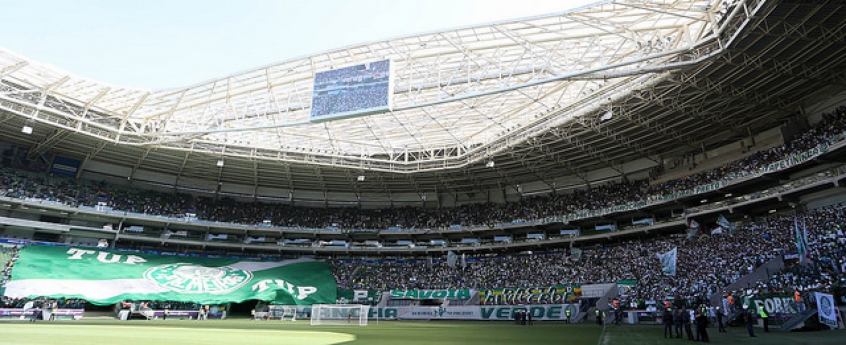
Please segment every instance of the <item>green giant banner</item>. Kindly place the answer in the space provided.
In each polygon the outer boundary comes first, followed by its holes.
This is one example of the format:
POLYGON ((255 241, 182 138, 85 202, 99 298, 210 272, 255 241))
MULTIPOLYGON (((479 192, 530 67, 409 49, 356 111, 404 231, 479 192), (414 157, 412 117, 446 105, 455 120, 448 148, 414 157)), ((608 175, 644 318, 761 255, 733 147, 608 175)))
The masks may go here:
POLYGON ((42 296, 51 297, 80 298, 98 305, 108 305, 124 300, 161 300, 192 302, 204 304, 220 304, 255 299, 290 305, 308 305, 316 303, 335 303, 337 291, 336 282, 326 263, 310 260, 297 260, 265 262, 226 258, 207 258, 160 255, 87 248, 40 246, 29 246, 22 249, 5 290, 5 296, 31 298, 42 296))
POLYGON ((744 296, 742 299, 743 305, 752 307, 754 312, 758 312, 763 307, 768 314, 788 314, 792 315, 800 312, 799 306, 794 302, 792 295, 786 294, 769 294, 767 295, 762 295, 744 296))

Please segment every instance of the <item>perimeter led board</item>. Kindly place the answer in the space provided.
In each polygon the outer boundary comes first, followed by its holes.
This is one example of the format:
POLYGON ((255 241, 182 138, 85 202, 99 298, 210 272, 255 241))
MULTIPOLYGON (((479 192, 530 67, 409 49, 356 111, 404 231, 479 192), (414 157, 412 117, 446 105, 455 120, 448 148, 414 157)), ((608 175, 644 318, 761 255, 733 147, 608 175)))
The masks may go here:
POLYGON ((391 98, 393 87, 391 60, 382 60, 347 67, 319 72, 315 74, 310 117, 310 122, 318 122, 365 115, 389 111, 392 105, 391 98))

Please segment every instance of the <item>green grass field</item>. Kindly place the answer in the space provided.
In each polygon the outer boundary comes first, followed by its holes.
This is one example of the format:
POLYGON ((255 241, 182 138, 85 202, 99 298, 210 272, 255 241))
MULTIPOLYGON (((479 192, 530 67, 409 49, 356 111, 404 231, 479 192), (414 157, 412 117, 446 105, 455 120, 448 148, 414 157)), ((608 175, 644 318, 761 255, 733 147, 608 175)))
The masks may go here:
MULTIPOLYGON (((691 343, 685 339, 664 339, 661 326, 608 326, 604 329, 592 324, 572 325, 539 322, 532 326, 518 326, 508 322, 448 322, 382 321, 365 326, 310 326, 308 321, 289 322, 236 320, 190 321, 186 320, 146 321, 87 320, 31 323, 15 321, 0 322, 0 344, 72 344, 169 345, 174 344, 231 345, 236 344, 259 345, 269 344, 298 345, 361 344, 375 345, 416 344, 459 345, 522 344, 542 345, 549 344, 588 345, 621 344, 670 344, 691 343)), ((708 328, 712 343, 729 344, 799 345, 804 344, 823 345, 846 344, 846 331, 828 331, 793 333, 756 331, 758 338, 749 338, 743 328, 731 328, 727 334, 717 333, 715 328, 708 328)))

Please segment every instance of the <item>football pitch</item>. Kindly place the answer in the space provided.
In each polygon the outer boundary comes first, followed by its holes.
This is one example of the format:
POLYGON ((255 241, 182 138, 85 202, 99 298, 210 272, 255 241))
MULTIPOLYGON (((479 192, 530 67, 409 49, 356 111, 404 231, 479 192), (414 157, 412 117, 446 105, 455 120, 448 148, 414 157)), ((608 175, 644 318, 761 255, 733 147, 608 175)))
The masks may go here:
MULTIPOLYGON (((88 320, 32 323, 15 321, 0 323, 0 344, 72 344, 169 345, 173 344, 224 345, 242 344, 255 345, 273 344, 298 345, 362 344, 375 345, 414 344, 461 345, 518 344, 544 345, 549 344, 586 345, 625 344, 671 344, 688 343, 687 339, 663 339, 662 327, 649 325, 600 327, 593 324, 568 325, 555 322, 538 322, 532 326, 519 326, 509 322, 484 322, 472 321, 456 322, 382 321, 365 326, 310 326, 307 320, 295 322, 235 320, 191 321, 187 320, 145 321, 88 320)), ((751 344, 786 345, 811 344, 815 345, 844 344, 845 331, 827 331, 792 333, 772 331, 768 334, 756 328, 756 338, 749 338, 744 328, 730 328, 728 333, 717 333, 715 328, 708 328, 712 343, 729 344, 751 344)))

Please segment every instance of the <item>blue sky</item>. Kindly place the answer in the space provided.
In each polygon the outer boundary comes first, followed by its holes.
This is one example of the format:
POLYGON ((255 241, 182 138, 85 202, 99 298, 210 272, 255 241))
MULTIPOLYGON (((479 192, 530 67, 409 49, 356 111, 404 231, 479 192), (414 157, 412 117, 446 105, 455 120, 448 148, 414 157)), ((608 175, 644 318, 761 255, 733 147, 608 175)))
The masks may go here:
POLYGON ((186 86, 256 67, 354 44, 417 33, 561 11, 592 3, 598 0, 311 0, 246 1, 198 0, 138 0, 134 1, 102 0, 16 0, 3 2, 0 24, 0 45, 31 59, 52 65, 79 75, 117 85, 156 89, 186 86))

